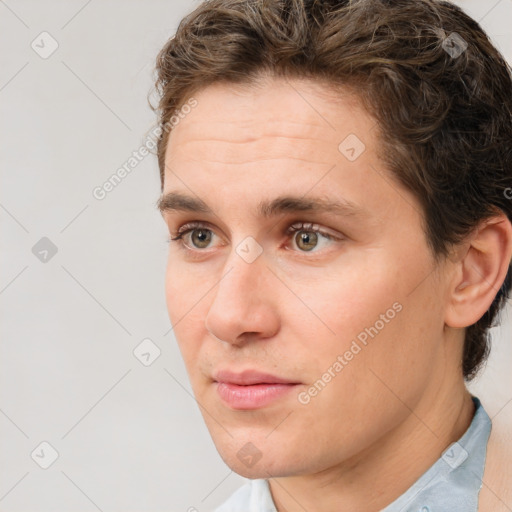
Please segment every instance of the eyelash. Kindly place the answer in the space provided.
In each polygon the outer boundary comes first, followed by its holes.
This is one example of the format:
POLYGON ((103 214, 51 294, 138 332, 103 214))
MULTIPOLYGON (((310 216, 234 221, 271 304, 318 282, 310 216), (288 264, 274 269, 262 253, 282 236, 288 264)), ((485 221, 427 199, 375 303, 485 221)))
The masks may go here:
MULTIPOLYGON (((178 242, 181 248, 191 252, 206 252, 208 249, 191 249, 186 246, 183 241, 183 237, 189 233, 197 229, 202 229, 212 231, 208 226, 200 222, 189 222, 179 228, 177 236, 170 237, 167 242, 178 242)), ((296 222, 289 226, 286 231, 285 234, 289 236, 301 231, 307 232, 311 232, 319 234, 331 241, 334 240, 340 241, 341 239, 309 222, 296 222)), ((309 253, 307 251, 298 251, 305 254, 309 253)))

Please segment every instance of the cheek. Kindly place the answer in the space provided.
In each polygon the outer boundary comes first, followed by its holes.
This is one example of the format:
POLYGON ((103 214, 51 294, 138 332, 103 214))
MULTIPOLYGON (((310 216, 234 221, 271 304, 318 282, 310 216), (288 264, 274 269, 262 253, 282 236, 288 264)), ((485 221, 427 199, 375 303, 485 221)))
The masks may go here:
POLYGON ((176 268, 176 265, 168 265, 165 280, 165 292, 168 315, 172 325, 172 333, 176 339, 187 368, 199 348, 201 337, 204 332, 204 324, 206 313, 201 299, 206 299, 204 290, 199 287, 197 279, 183 269, 176 268))
MULTIPOLYGON (((368 314, 360 310, 354 312, 354 319, 347 314, 336 324, 338 336, 318 340, 314 358, 308 358, 311 364, 308 371, 308 385, 305 390, 308 396, 301 395, 302 403, 309 397, 309 404, 299 406, 302 413, 300 417, 304 423, 312 426, 314 439, 326 439, 325 447, 322 443, 314 449, 339 455, 341 451, 347 457, 361 449, 406 418, 418 403, 431 377, 431 371, 437 360, 436 345, 431 343, 429 333, 423 332, 415 317, 418 308, 414 303, 401 300, 399 306, 388 311, 388 323, 378 317, 382 311, 386 315, 387 308, 382 309, 377 301, 371 304, 369 319, 354 321, 356 314, 362 317, 368 314), (365 334, 365 344, 357 335, 365 334)), ((386 307, 389 303, 385 300, 381 303, 386 307)))
POLYGON ((434 368, 443 368, 442 327, 440 310, 428 288, 429 284, 425 282, 426 290, 417 290, 408 296, 395 289, 376 291, 366 303, 366 307, 355 307, 347 312, 337 325, 338 343, 324 359, 323 373, 335 362, 338 355, 343 355, 343 368, 326 398, 326 402, 341 400, 354 416, 362 419, 373 410, 377 414, 387 415, 386 410, 401 412, 405 403, 412 410, 435 374, 434 368))
POLYGON ((171 248, 168 259, 165 277, 165 291, 167 307, 170 319, 173 325, 185 322, 190 313, 193 313, 195 308, 199 305, 202 297, 206 291, 204 280, 188 265, 181 261, 179 256, 175 254, 176 249, 171 248))
POLYGON ((391 266, 384 267, 381 262, 364 261, 361 257, 359 262, 347 262, 344 258, 340 265, 329 268, 327 279, 325 270, 314 279, 295 280, 293 287, 295 293, 306 305, 297 304, 294 314, 294 321, 304 324, 309 333, 316 328, 317 338, 321 331, 329 338, 336 338, 339 344, 336 348, 342 348, 344 341, 349 341, 379 320, 382 313, 393 319, 396 312, 392 305, 403 300, 402 286, 403 280, 396 269, 391 266))
POLYGON ((177 298, 181 296, 180 290, 183 293, 184 279, 179 277, 180 274, 176 272, 172 265, 168 264, 165 279, 165 291, 166 301, 169 318, 174 328, 180 318, 184 315, 184 303, 177 298))
POLYGON ((350 384, 344 383, 345 390, 354 388, 353 383, 362 379, 376 379, 369 369, 392 382, 407 375, 412 381, 424 379, 426 372, 425 364, 432 360, 438 347, 435 340, 439 337, 441 310, 435 299, 437 293, 428 279, 420 286, 415 289, 422 276, 429 271, 428 263, 416 258, 416 265, 402 266, 398 256, 391 254, 389 258, 380 257, 331 270, 329 280, 318 278, 316 282, 296 282, 294 290, 299 297, 304 297, 309 310, 299 303, 291 314, 298 339, 302 340, 304 353, 314 354, 309 379, 316 379, 329 369, 340 355, 347 355, 344 359, 351 370, 350 384))

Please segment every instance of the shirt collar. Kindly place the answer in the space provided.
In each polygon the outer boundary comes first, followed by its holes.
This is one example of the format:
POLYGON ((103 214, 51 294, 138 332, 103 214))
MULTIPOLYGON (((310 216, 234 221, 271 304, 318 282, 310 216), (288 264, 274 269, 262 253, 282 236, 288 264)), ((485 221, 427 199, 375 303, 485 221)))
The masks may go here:
POLYGON ((441 510, 449 510, 453 512, 476 512, 478 508, 478 496, 481 488, 486 456, 487 444, 491 429, 491 421, 478 398, 471 396, 475 406, 475 412, 472 422, 460 439, 449 446, 440 457, 406 492, 380 512, 431 512, 441 510))

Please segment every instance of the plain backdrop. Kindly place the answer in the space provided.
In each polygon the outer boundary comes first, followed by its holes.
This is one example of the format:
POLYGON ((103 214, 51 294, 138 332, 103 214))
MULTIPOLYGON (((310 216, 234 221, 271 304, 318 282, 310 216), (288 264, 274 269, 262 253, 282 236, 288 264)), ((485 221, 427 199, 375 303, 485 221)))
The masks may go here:
MULTIPOLYGON (((93 197, 94 188, 102 185, 141 145, 155 118, 147 103, 156 53, 174 32, 181 18, 198 4, 190 0, 51 0, 0 0, 0 71, 1 169, 0 208, 1 233, 0 296, 1 317, 0 328, 0 512, 120 511, 137 512, 212 510, 246 480, 228 469, 217 453, 193 396, 167 316, 164 292, 167 230, 154 206, 160 192, 156 157, 147 155, 102 201, 93 197), (161 355, 147 366, 133 354, 141 342, 145 351, 161 355)), ((512 423, 512 336, 509 306, 502 327, 493 330, 493 352, 486 369, 470 389, 482 399, 492 420, 512 423)), ((460 5, 483 26, 508 60, 512 60, 512 0, 459 1, 460 5)))

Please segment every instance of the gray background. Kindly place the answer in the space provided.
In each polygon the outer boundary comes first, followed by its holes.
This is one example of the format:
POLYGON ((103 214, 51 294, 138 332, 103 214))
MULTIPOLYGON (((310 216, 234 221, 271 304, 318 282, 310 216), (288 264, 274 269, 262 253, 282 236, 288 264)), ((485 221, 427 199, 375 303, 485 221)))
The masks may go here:
MULTIPOLYGON (((154 120, 145 98, 152 85, 152 72, 156 53, 175 30, 180 19, 198 3, 190 0, 145 1, 97 0, 50 1, 0 0, 0 37, 3 50, 0 56, 1 179, 0 350, 0 511, 161 511, 212 510, 245 481, 222 462, 213 445, 193 397, 168 320, 164 294, 167 230, 154 206, 160 192, 156 158, 150 154, 102 201, 93 198, 92 189, 101 185, 140 147, 154 120), (162 351, 160 357, 146 367, 132 352, 147 337, 162 351), (45 30, 60 46, 46 60, 30 47, 34 40, 47 52, 52 42, 39 36, 45 30), (51 450, 40 443, 49 442, 60 455, 47 470, 39 466, 51 462, 51 450), (58 250, 53 256, 47 245, 46 236, 58 250)), ((512 425, 512 334, 509 304, 502 327, 493 330, 493 353, 486 370, 470 389, 481 398, 494 421, 512 425)), ((504 54, 512 62, 512 0, 474 1, 457 2, 481 23, 504 54)))

